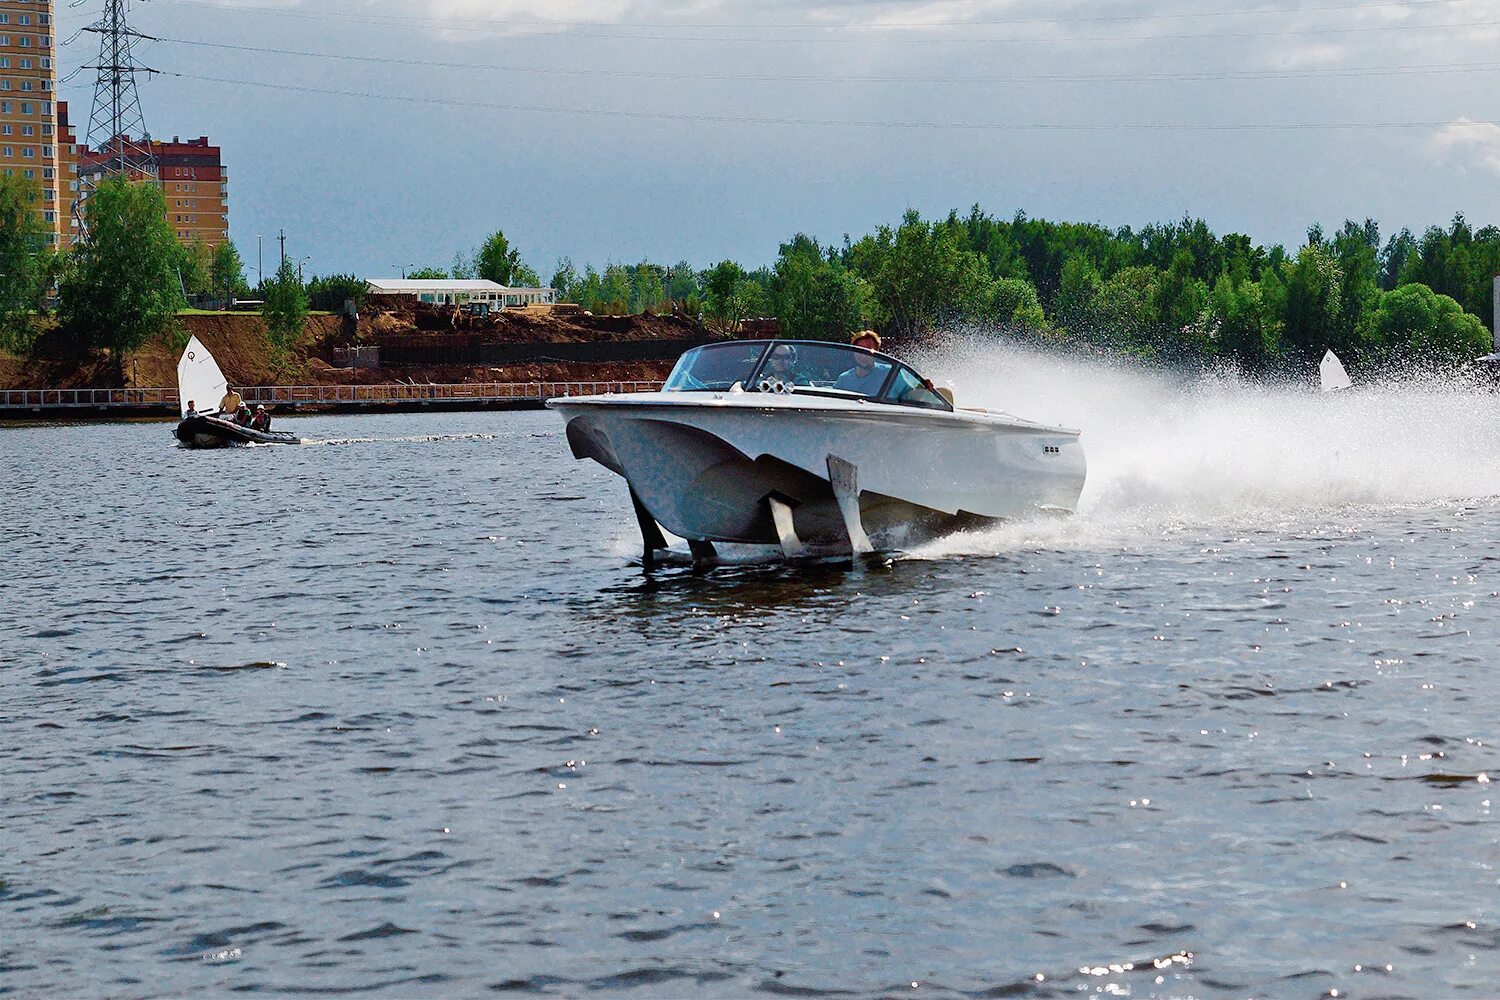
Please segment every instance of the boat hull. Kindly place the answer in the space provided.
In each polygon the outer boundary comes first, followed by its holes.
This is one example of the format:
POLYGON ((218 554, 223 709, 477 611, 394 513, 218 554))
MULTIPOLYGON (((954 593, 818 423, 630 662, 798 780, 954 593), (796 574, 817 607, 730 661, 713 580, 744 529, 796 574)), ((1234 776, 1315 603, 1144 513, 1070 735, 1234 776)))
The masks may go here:
POLYGON ((184 419, 176 427, 174 435, 183 446, 191 448, 217 448, 257 444, 301 444, 301 439, 287 432, 271 431, 259 431, 246 426, 212 416, 196 415, 184 419))
POLYGON ((651 516, 668 531, 688 539, 775 544, 779 538, 768 497, 790 506, 797 537, 814 546, 849 547, 849 537, 830 482, 830 456, 857 468, 859 513, 865 529, 878 548, 895 548, 925 538, 991 522, 1075 509, 1086 468, 1077 432, 986 414, 916 410, 871 403, 729 393, 690 397, 681 393, 591 397, 549 401, 567 421, 567 433, 575 458, 592 458, 624 477, 651 516))

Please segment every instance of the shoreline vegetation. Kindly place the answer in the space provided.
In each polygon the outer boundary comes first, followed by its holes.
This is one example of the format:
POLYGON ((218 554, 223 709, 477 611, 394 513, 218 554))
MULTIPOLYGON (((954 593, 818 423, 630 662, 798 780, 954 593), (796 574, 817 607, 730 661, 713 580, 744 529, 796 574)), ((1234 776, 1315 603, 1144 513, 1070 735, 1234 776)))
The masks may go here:
MULTIPOLYGON (((422 374, 412 362, 362 369, 337 368, 334 348, 397 346, 384 356, 412 358, 415 339, 451 380, 472 381, 529 380, 512 362, 479 364, 483 344, 612 342, 656 339, 673 343, 778 333, 793 338, 843 340, 851 331, 872 326, 898 343, 930 339, 953 329, 1187 369, 1229 366, 1252 378, 1305 375, 1330 348, 1357 374, 1405 369, 1454 370, 1491 349, 1493 275, 1500 271, 1500 227, 1472 228, 1462 215, 1417 235, 1405 228, 1386 238, 1375 221, 1347 222, 1331 233, 1313 225, 1301 247, 1261 246, 1242 234, 1215 234, 1201 218, 1132 228, 989 215, 979 207, 931 220, 909 210, 898 223, 831 245, 799 233, 780 246, 772 264, 751 270, 729 259, 700 270, 687 262, 585 265, 561 259, 548 282, 568 306, 477 318, 450 307, 404 307, 366 298, 364 281, 352 275, 302 277, 289 257, 257 289, 250 289, 234 243, 183 245, 167 226, 164 196, 156 186, 106 181, 89 201, 87 235, 77 247, 48 248, 34 206, 33 182, 0 177, 0 388, 141 387, 143 360, 152 377, 163 377, 160 362, 201 330, 233 381, 406 381, 422 374), (259 316, 221 311, 224 301, 253 297, 261 302, 259 316)), ((419 268, 407 277, 482 277, 512 286, 544 283, 498 230, 470 254, 456 254, 449 268, 419 268)), ((658 360, 593 364, 587 377, 655 377, 658 360)))

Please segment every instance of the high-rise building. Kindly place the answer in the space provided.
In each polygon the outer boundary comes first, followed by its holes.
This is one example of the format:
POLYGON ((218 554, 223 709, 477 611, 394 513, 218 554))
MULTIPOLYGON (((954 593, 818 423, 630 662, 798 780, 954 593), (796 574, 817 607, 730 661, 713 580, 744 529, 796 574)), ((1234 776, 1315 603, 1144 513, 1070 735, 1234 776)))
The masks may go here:
POLYGON ((57 174, 59 198, 59 230, 64 245, 76 244, 81 236, 78 220, 71 206, 80 197, 79 158, 78 142, 70 118, 68 101, 57 101, 57 136, 58 158, 57 174))
POLYGON ((39 211, 57 240, 68 231, 67 217, 70 200, 59 196, 60 185, 55 100, 57 82, 52 0, 0 0, 0 172, 36 181, 42 193, 39 211))
MULTIPOLYGON (((156 169, 155 177, 164 192, 168 220, 176 236, 184 243, 200 241, 212 248, 229 239, 227 170, 222 165, 220 147, 211 145, 206 136, 186 141, 174 136, 170 142, 150 140, 149 147, 156 169)), ((77 172, 86 177, 107 172, 107 167, 120 161, 124 149, 131 145, 146 146, 138 140, 122 144, 117 137, 100 149, 76 146, 77 172)), ((144 180, 149 175, 136 171, 127 171, 131 180, 144 180)))
POLYGON ((210 146, 206 136, 184 142, 174 135, 172 142, 152 141, 151 150, 158 166, 158 178, 163 188, 167 204, 168 219, 177 235, 184 243, 199 240, 213 248, 229 238, 227 169, 222 165, 220 146, 210 146))

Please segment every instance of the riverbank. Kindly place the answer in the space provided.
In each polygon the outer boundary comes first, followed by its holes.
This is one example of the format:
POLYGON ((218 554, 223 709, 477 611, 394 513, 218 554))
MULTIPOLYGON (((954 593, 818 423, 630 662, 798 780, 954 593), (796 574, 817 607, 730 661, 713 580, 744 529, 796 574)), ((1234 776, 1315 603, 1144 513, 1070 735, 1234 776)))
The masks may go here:
POLYGON ((29 357, 0 353, 0 390, 147 390, 175 386, 177 361, 188 336, 196 336, 214 355, 230 384, 258 386, 350 386, 663 381, 680 352, 714 338, 694 320, 683 315, 595 316, 576 310, 517 310, 490 317, 469 317, 432 307, 384 303, 367 309, 356 322, 334 315, 311 316, 292 350, 278 353, 269 342, 263 320, 254 314, 184 314, 177 318, 178 331, 154 338, 137 350, 118 357, 102 350, 77 350, 54 330, 43 336, 29 357))

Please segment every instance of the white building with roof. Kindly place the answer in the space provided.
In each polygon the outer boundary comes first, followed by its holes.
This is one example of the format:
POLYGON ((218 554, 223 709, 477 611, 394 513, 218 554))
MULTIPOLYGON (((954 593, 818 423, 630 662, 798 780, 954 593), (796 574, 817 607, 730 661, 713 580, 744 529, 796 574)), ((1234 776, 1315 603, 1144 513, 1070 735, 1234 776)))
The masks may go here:
POLYGON ((530 288, 505 286, 485 279, 425 279, 380 278, 367 280, 367 292, 371 294, 408 296, 434 305, 457 305, 484 302, 494 311, 534 304, 552 304, 556 302, 556 290, 549 288, 530 288))

